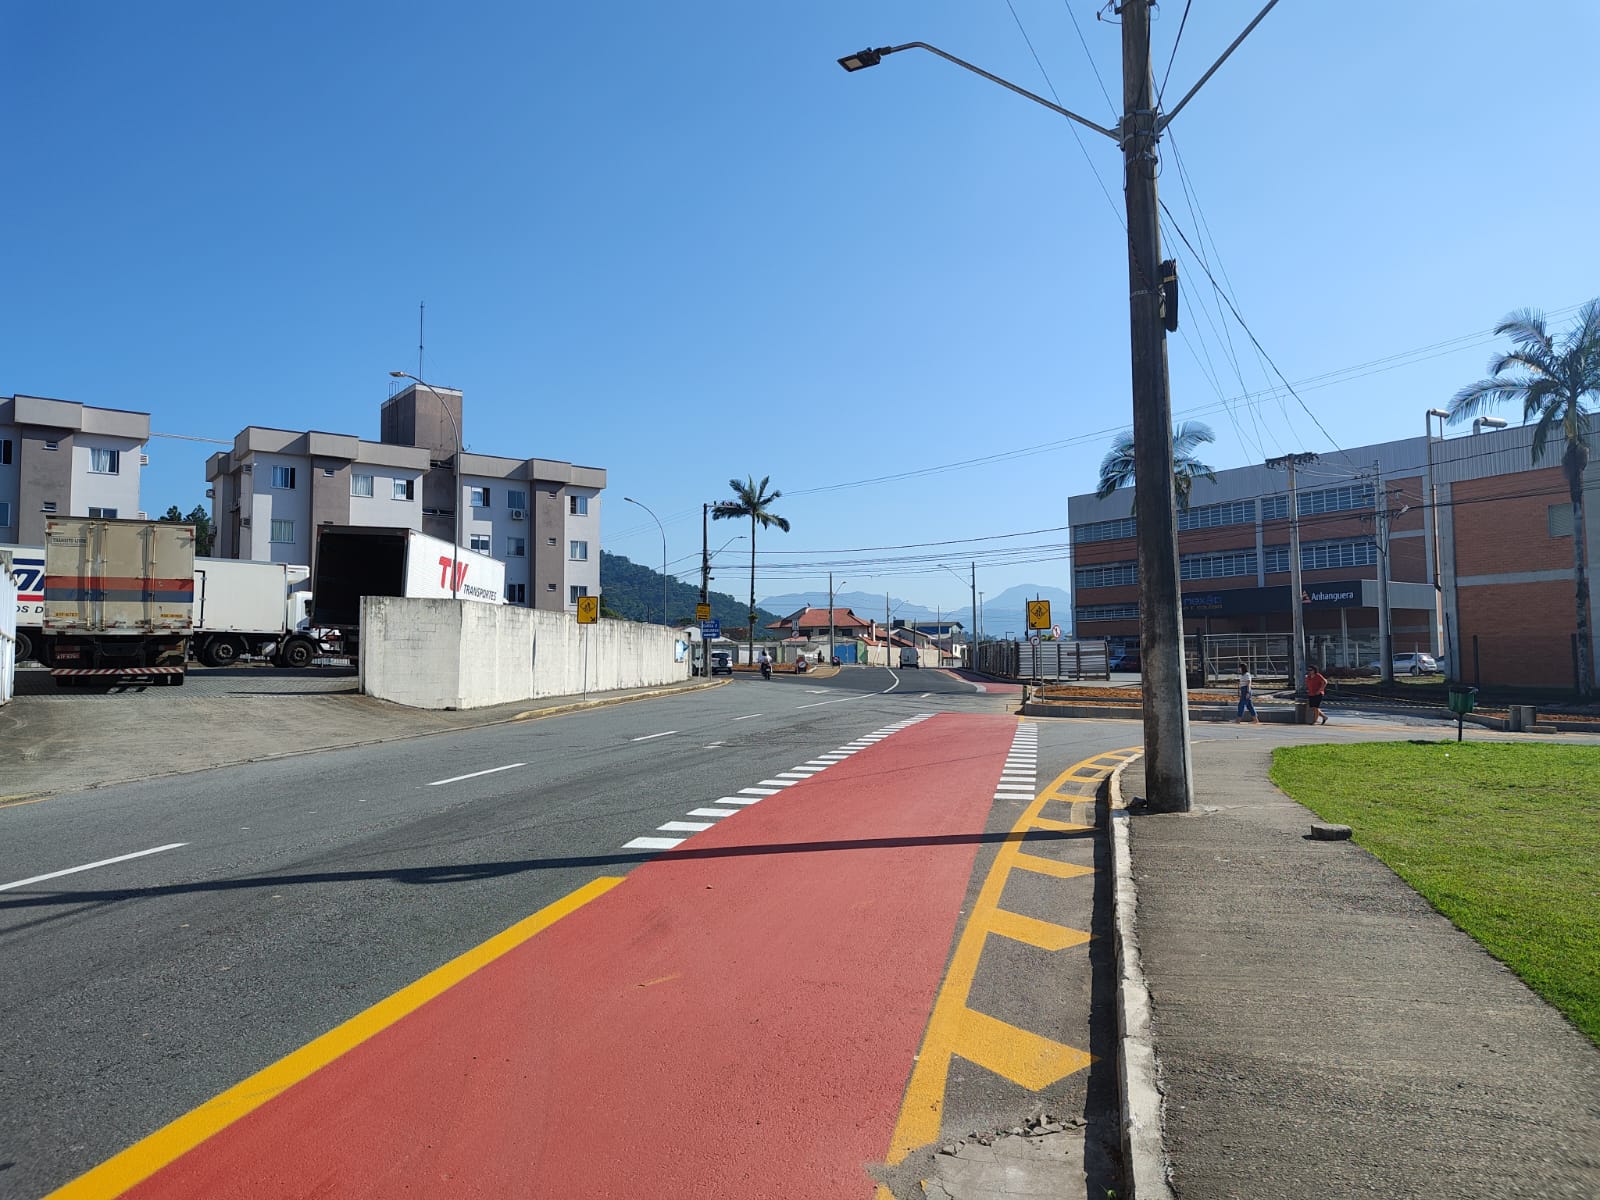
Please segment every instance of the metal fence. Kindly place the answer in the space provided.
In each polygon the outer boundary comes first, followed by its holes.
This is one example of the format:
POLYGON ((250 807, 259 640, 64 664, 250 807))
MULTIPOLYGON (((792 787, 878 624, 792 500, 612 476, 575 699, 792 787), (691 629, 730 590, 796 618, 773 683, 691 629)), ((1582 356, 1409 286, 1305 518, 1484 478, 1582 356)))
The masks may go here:
POLYGON ((1056 680, 1109 679, 1109 646, 1105 640, 1067 641, 1042 641, 1036 646, 1030 642, 1008 641, 983 642, 977 646, 976 669, 987 674, 1006 678, 1056 680))

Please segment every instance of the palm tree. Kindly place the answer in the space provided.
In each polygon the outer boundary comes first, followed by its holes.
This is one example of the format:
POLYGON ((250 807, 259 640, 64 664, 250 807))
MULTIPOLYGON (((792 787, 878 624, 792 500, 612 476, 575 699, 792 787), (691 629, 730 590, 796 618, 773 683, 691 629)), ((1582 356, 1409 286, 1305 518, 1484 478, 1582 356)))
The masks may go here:
MULTIPOLYGON (((1179 511, 1187 511, 1193 482, 1197 477, 1215 482, 1214 470, 1195 456, 1196 449, 1202 444, 1214 442, 1215 436, 1209 426, 1196 420, 1178 424, 1173 433, 1173 484, 1179 511)), ((1126 431, 1118 435, 1100 467, 1100 481, 1096 494, 1100 498, 1109 497, 1116 489, 1134 483, 1134 440, 1132 431, 1126 431)))
POLYGON ((1593 688, 1588 582, 1586 577, 1583 478, 1590 456, 1589 441, 1592 412, 1584 402, 1600 397, 1600 298, 1583 305, 1573 329, 1559 343, 1547 332, 1544 314, 1530 309, 1508 315, 1494 332, 1511 338, 1513 349, 1490 360, 1490 377, 1462 389, 1449 401, 1450 422, 1468 419, 1497 404, 1513 400, 1523 406, 1523 422, 1536 421, 1532 442, 1532 462, 1539 463, 1553 435, 1558 435, 1564 448, 1560 462, 1572 505, 1579 694, 1587 697, 1593 688))
POLYGON ((750 624, 749 636, 750 658, 754 659, 754 632, 756 616, 755 593, 756 530, 758 523, 763 529, 774 525, 784 532, 790 531, 790 521, 772 512, 769 506, 782 496, 779 490, 767 491, 770 477, 765 477, 757 484, 750 475, 744 483, 735 478, 729 480, 729 485, 734 494, 734 499, 720 502, 713 507, 712 519, 725 519, 749 516, 752 526, 749 612, 750 624))

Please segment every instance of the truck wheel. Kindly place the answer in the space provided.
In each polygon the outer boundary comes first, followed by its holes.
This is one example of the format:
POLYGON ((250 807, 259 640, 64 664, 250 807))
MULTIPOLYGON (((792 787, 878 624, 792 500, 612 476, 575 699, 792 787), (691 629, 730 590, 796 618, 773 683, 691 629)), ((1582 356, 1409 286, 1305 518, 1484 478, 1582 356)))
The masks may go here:
POLYGON ((164 675, 166 686, 182 686, 186 681, 186 673, 181 672, 164 675))
POLYGON ((282 647, 279 653, 279 657, 285 667, 300 669, 308 667, 312 662, 316 653, 314 645, 305 638, 295 637, 288 640, 282 647))
POLYGON ((206 648, 207 660, 212 667, 226 667, 236 663, 240 655, 240 648, 237 642, 228 638, 221 638, 210 641, 206 648))
POLYGON ((32 641, 26 630, 18 629, 16 633, 16 661, 21 662, 26 661, 34 657, 35 649, 32 641))

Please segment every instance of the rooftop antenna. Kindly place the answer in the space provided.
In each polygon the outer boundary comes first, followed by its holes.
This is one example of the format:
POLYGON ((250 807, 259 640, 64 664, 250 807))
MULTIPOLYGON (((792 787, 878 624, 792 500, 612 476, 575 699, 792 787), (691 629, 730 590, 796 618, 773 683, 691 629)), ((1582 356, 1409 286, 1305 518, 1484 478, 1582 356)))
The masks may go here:
POLYGON ((423 333, 425 310, 425 302, 419 302, 419 355, 417 376, 421 377, 425 376, 423 364, 423 333))

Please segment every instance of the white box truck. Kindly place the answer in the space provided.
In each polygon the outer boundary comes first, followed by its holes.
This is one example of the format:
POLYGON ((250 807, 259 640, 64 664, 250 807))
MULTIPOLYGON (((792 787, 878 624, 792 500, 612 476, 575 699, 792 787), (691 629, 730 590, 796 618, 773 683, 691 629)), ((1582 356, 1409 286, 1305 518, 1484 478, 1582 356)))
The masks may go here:
POLYGON ((340 632, 348 654, 358 653, 361 600, 363 596, 456 599, 492 604, 504 604, 505 566, 498 560, 409 529, 376 527, 320 526, 312 582, 311 625, 340 632))
POLYGON ((193 525, 94 518, 53 518, 46 523, 44 605, 41 643, 35 652, 61 687, 133 678, 181 686, 185 679, 188 642, 193 626, 195 537, 193 525))
POLYGON ((277 665, 299 668, 309 666, 318 656, 341 652, 308 627, 307 612, 311 597, 307 587, 311 569, 307 566, 256 561, 202 557, 195 560, 195 614, 192 653, 200 662, 215 667, 230 665, 243 655, 267 656, 277 665))

